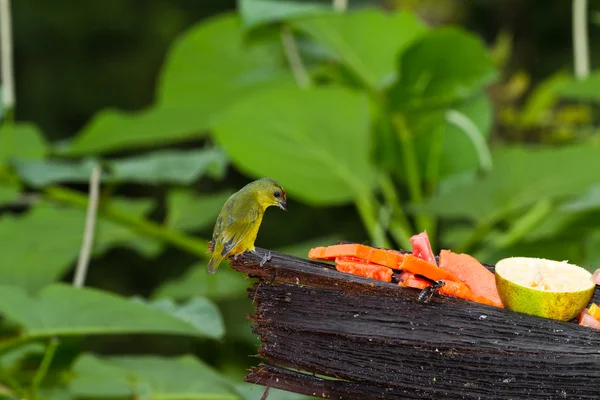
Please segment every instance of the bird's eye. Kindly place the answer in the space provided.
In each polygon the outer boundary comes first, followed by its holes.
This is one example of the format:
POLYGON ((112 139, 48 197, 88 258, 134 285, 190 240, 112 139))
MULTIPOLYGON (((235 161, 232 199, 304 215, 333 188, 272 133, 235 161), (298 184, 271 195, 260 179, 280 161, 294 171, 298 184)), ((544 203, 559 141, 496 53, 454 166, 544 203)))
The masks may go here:
POLYGON ((274 197, 277 198, 279 198, 281 196, 281 192, 277 191, 274 192, 274 197))

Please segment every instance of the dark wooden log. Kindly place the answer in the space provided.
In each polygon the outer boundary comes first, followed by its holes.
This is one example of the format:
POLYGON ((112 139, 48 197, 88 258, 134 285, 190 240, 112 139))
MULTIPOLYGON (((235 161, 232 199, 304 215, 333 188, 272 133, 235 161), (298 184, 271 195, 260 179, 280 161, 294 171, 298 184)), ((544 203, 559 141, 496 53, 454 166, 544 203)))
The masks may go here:
MULTIPOLYGON (((271 252, 271 260, 261 267, 259 263, 265 252, 259 249, 257 254, 245 254, 230 262, 233 268, 259 279, 248 294, 256 303, 255 330, 261 341, 260 355, 266 362, 247 375, 248 381, 318 397, 338 399, 405 398, 444 399, 559 399, 600 398, 600 332, 572 323, 540 318, 436 294, 429 303, 416 302, 419 291, 338 272, 330 265, 271 252), (328 379, 309 375, 318 374, 328 379)), ((600 291, 596 289, 595 299, 600 299, 600 291)))

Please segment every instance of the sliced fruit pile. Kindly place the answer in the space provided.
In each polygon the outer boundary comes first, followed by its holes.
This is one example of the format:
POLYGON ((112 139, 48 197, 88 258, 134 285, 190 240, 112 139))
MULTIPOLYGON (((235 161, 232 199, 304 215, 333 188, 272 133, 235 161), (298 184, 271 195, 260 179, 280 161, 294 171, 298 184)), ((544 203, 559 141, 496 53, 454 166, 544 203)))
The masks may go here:
POLYGON ((516 257, 500 260, 496 265, 494 274, 469 254, 456 254, 449 250, 442 250, 438 259, 434 255, 426 231, 411 237, 412 254, 392 250, 375 248, 360 244, 343 244, 314 248, 309 251, 309 258, 317 260, 334 261, 338 271, 386 282, 397 282, 399 286, 421 289, 423 294, 435 288, 440 294, 547 318, 568 321, 577 317, 580 325, 600 329, 600 306, 593 303, 586 309, 593 295, 596 285, 600 285, 600 269, 593 274, 578 266, 569 263, 535 258, 516 257))
POLYGON ((412 254, 406 254, 393 250, 379 249, 360 244, 344 244, 314 248, 309 251, 309 258, 317 260, 334 261, 338 271, 387 282, 392 282, 395 270, 400 272, 395 278, 400 286, 422 289, 432 285, 432 281, 441 281, 445 282, 438 290, 442 294, 498 307, 504 307, 496 288, 494 274, 472 257, 466 254, 456 254, 448 250, 443 250, 440 256, 439 267, 425 231, 412 237, 410 241, 413 245, 412 254))

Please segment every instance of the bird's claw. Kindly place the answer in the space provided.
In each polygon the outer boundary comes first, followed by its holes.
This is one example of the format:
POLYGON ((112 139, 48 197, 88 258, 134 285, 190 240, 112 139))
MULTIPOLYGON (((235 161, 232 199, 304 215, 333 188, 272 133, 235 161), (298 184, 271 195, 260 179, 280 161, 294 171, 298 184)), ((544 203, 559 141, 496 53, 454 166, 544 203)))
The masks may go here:
POLYGON ((271 252, 266 253, 261 259, 260 263, 259 264, 260 267, 263 267, 266 263, 272 259, 272 257, 271 252))

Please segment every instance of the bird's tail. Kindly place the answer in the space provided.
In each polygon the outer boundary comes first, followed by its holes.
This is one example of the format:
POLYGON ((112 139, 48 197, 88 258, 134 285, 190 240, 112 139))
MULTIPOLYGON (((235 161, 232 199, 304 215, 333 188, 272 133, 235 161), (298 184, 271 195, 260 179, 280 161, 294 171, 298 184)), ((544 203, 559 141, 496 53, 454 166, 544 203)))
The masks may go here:
POLYGON ((218 256, 219 255, 214 254, 212 258, 210 260, 207 266, 207 272, 210 274, 214 274, 216 271, 223 258, 218 256))

